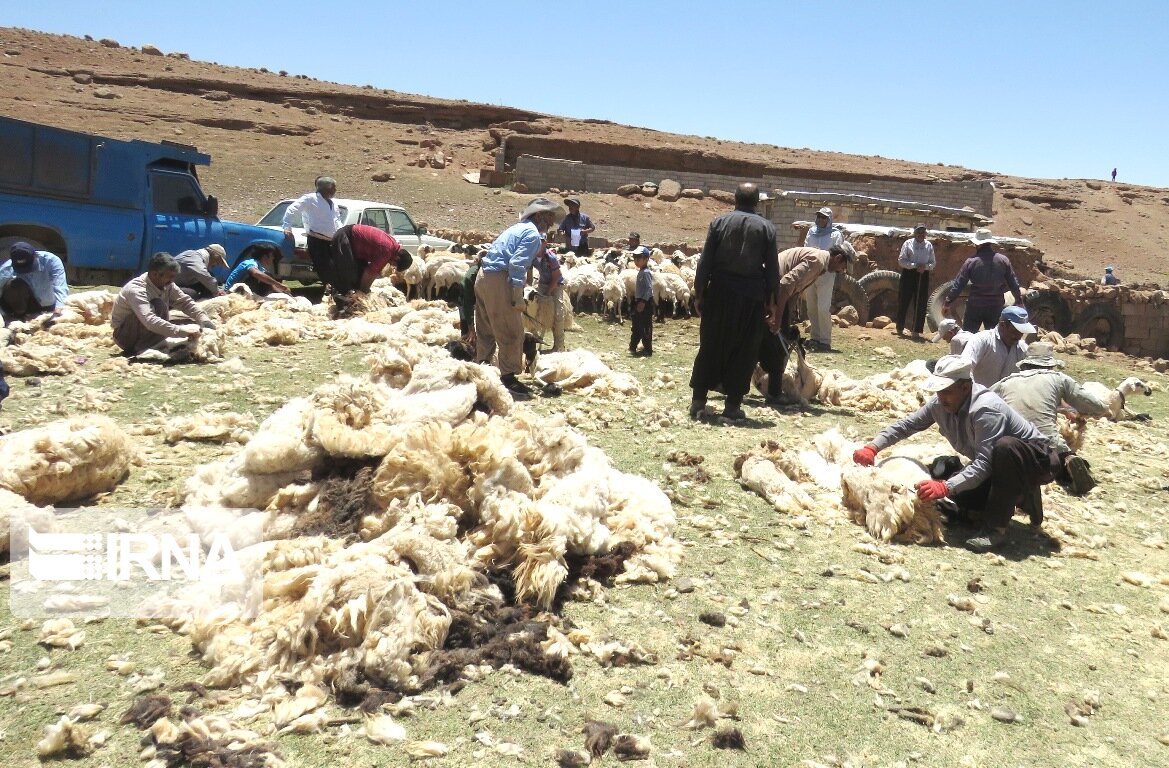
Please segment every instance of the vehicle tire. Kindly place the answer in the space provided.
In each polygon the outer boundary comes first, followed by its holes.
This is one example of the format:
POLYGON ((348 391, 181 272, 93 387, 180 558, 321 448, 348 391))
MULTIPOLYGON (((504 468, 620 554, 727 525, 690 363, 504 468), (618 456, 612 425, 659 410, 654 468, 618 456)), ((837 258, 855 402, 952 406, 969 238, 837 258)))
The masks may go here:
POLYGON ((834 285, 831 313, 836 314, 843 306, 851 305, 856 309, 861 325, 869 320, 869 304, 867 294, 856 279, 845 273, 837 273, 834 285))
POLYGON ((1071 327, 1072 331, 1079 334, 1083 338, 1095 338, 1098 346, 1102 348, 1122 347, 1125 336, 1125 329, 1123 317, 1118 307, 1112 304, 1096 303, 1088 306, 1077 316, 1071 327))
POLYGON ((1067 303, 1057 291, 1051 290, 1032 291, 1024 296, 1024 304, 1029 314, 1031 323, 1045 330, 1053 330, 1063 335, 1070 333, 1072 321, 1071 311, 1067 303))
MULTIPOLYGON (((949 280, 940 285, 931 293, 927 305, 927 323, 931 329, 936 331, 944 317, 942 311, 942 306, 946 296, 953 286, 954 280, 949 280)), ((966 297, 965 293, 957 298, 952 306, 952 315, 961 324, 964 313, 966 297)))
POLYGON ((858 282, 868 297, 869 316, 874 317, 883 315, 894 319, 898 308, 899 296, 900 273, 889 270, 876 270, 861 277, 858 282))

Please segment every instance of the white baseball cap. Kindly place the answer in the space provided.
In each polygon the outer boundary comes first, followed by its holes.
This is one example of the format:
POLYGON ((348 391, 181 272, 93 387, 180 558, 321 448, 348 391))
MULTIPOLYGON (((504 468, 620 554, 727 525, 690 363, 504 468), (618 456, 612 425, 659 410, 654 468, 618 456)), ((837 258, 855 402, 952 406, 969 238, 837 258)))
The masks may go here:
POLYGON ((956 355, 947 355, 938 359, 935 365, 933 373, 921 386, 928 392, 939 392, 962 380, 972 380, 972 361, 967 358, 956 355))
POLYGON ((957 329, 959 325, 956 320, 947 318, 941 321, 938 326, 937 331, 932 338, 932 342, 937 342, 942 340, 945 334, 953 330, 957 329))

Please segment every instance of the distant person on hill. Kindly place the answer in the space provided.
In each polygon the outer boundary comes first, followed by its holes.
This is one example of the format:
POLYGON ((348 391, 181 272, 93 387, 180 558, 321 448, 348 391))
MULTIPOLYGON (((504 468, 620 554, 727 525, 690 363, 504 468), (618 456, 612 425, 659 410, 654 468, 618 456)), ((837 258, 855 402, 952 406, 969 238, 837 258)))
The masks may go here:
POLYGON ((1008 289, 1012 294, 1016 305, 1022 306, 1023 302, 1019 283, 1009 259, 1003 254, 995 251, 993 246, 994 238, 989 229, 977 229, 971 240, 977 251, 962 265, 952 287, 943 302, 943 316, 950 317, 952 304, 966 286, 970 285, 970 293, 962 326, 965 331, 976 332, 983 327, 990 329, 997 325, 1005 302, 1003 295, 1008 289))
MULTIPOLYGON (((831 351, 831 336, 832 332, 831 309, 836 273, 829 270, 820 275, 811 288, 804 293, 810 324, 810 350, 831 351)), ((830 207, 824 206, 815 215, 814 225, 808 230, 803 246, 827 251, 833 246, 839 246, 843 241, 843 235, 833 228, 832 211, 830 207)))
POLYGON ((596 230, 591 218, 580 211, 580 201, 578 197, 571 196, 564 199, 569 212, 563 219, 558 228, 558 232, 564 235, 566 245, 579 256, 587 256, 590 252, 588 244, 588 234, 596 230))
POLYGON ((49 251, 37 250, 28 242, 19 241, 12 244, 8 261, 0 265, 0 311, 4 324, 17 320, 27 320, 43 313, 60 314, 69 293, 64 266, 60 258, 49 251))
POLYGON ((331 246, 333 236, 342 225, 340 212, 333 202, 337 189, 335 179, 327 176, 318 176, 315 181, 315 191, 305 194, 291 204, 285 211, 282 222, 285 239, 293 239, 292 227, 300 224, 306 232, 306 247, 314 269, 322 283, 331 287, 334 283, 331 246))
POLYGON ((1111 178, 1114 183, 1116 180, 1117 172, 1117 168, 1113 167, 1111 174, 1111 178))
POLYGON ((1120 282, 1114 273, 1114 269, 1112 265, 1105 268, 1105 273, 1100 282, 1105 285, 1118 285, 1120 282))
POLYGON ((913 237, 905 241, 900 251, 898 260, 901 271, 899 286, 898 314, 896 321, 897 335, 903 336, 910 305, 914 307, 912 322, 912 339, 920 340, 924 327, 929 292, 930 274, 937 264, 933 246, 926 238, 926 227, 924 223, 915 224, 913 237))
POLYGON ((180 271, 175 280, 175 285, 194 300, 211 298, 224 293, 214 276, 212 276, 209 270, 216 267, 228 268, 225 249, 220 244, 211 244, 203 248, 181 252, 175 257, 180 266, 180 271))
POLYGON ((775 229, 771 222, 755 212, 759 199, 759 190, 755 184, 743 183, 735 190, 736 209, 715 219, 710 225, 696 272, 694 290, 694 306, 700 318, 699 345, 690 381, 693 392, 688 414, 695 420, 703 417, 709 390, 722 386, 725 396, 723 417, 731 422, 747 419, 740 405, 748 390, 769 319, 778 326, 778 317, 770 317, 779 285, 778 258, 775 229))

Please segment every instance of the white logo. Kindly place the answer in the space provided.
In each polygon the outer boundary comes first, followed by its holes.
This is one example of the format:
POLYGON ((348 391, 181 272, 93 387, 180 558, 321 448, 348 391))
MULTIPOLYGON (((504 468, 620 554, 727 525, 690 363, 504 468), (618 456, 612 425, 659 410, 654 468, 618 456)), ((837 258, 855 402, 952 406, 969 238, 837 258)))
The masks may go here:
POLYGON ((213 535, 208 551, 204 554, 200 537, 189 534, 183 544, 172 534, 116 533, 98 534, 60 533, 40 533, 28 527, 28 565, 30 577, 42 581, 86 581, 101 580, 125 582, 141 577, 149 581, 169 581, 176 577, 176 569, 186 581, 197 581, 207 576, 221 578, 229 573, 243 577, 229 538, 221 533, 213 535))

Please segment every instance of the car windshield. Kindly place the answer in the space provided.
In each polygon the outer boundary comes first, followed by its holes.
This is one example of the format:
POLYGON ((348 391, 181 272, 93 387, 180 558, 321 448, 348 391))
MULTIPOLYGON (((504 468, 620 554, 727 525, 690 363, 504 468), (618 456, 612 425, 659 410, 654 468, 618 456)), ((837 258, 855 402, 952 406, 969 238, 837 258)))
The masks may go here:
MULTIPOLYGON (((283 223, 283 219, 286 209, 294 202, 290 200, 281 202, 274 207, 258 222, 257 226, 266 226, 281 227, 283 223)), ((347 208, 338 204, 337 208, 342 221, 344 221, 347 214, 347 208)))

